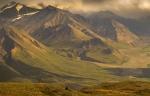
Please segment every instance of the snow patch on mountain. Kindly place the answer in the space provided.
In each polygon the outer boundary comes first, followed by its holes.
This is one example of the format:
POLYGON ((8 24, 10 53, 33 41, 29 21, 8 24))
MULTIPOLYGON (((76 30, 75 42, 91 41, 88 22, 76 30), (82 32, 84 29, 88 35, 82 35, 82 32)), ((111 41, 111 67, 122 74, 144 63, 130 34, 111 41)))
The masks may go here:
POLYGON ((23 7, 23 5, 19 4, 16 6, 16 10, 19 12, 23 7))
POLYGON ((21 15, 18 15, 18 17, 13 19, 12 22, 19 20, 25 16, 30 16, 35 14, 39 12, 37 11, 38 12, 33 12, 21 15))

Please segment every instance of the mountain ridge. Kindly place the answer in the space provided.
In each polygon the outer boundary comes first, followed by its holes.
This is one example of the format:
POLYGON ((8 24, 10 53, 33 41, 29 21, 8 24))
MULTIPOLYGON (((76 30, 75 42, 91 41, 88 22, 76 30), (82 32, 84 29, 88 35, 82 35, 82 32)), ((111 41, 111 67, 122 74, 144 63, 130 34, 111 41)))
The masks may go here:
MULTIPOLYGON (((141 38, 129 29, 130 28, 120 21, 116 19, 112 19, 116 16, 111 13, 103 12, 104 15, 101 15, 100 19, 96 19, 95 16, 93 21, 89 22, 87 18, 79 14, 75 14, 68 11, 51 6, 39 10, 35 10, 32 12, 26 7, 22 14, 18 14, 15 4, 14 6, 15 12, 17 12, 14 17, 10 15, 9 19, 0 17, 2 21, 1 24, 5 24, 0 28, 0 62, 2 62, 2 68, 6 69, 8 73, 14 72, 15 76, 12 73, 12 78, 13 77, 21 79, 21 81, 38 82, 61 82, 96 83, 102 81, 110 81, 132 79, 136 78, 132 78, 123 76, 124 78, 113 73, 105 68, 105 64, 110 69, 112 64, 112 66, 120 66, 116 68, 128 68, 148 67, 149 62, 145 61, 149 59, 148 54, 149 47, 147 48, 139 47, 136 42, 141 38), (3 19, 8 22, 3 23, 3 19), (140 60, 140 58, 146 58, 144 60, 140 60), (141 64, 137 64, 138 61, 141 64)), ((18 10, 22 10, 21 5, 18 10)), ((5 11, 5 15, 10 12, 5 11)), ((142 78, 136 77, 137 80, 142 78)), ((129 73, 125 71, 124 73, 129 73)))
POLYGON ((95 32, 96 32, 101 35, 114 41, 120 41, 118 40, 122 38, 122 40, 121 41, 128 44, 136 42, 138 39, 138 35, 137 35, 128 28, 124 22, 122 22, 123 20, 128 21, 128 19, 121 17, 109 11, 101 11, 103 12, 93 13, 93 14, 88 16, 87 18, 89 19, 89 23, 93 26, 91 27, 94 28, 95 32), (121 33, 129 37, 128 40, 130 37, 130 41, 132 37, 132 42, 129 43, 126 38, 126 41, 125 38, 122 36, 120 36, 122 35, 117 33, 121 33), (124 38, 124 42, 123 39, 123 37, 124 38), (116 30, 119 29, 121 30, 116 30))

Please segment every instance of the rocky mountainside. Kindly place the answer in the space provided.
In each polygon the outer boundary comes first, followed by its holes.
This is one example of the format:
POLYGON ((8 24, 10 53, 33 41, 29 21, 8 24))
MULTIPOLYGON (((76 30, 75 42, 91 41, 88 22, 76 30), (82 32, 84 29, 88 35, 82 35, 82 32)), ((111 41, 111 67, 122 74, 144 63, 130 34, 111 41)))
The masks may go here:
POLYGON ((75 41, 73 40, 84 41, 89 40, 95 38, 101 38, 99 39, 103 38, 97 35, 85 26, 82 22, 80 22, 79 18, 75 15, 69 12, 59 9, 58 9, 54 7, 50 6, 48 7, 43 9, 39 12, 31 16, 29 16, 21 19, 13 23, 17 26, 23 29, 37 39, 47 42, 51 41, 55 41, 57 38, 57 42, 60 41, 75 41), (66 39, 68 40, 65 40, 66 39))
MULTIPOLYGON (((83 16, 76 14, 51 6, 41 9, 30 8, 25 5, 16 2, 12 2, 1 9, 0 18, 0 24, 3 26, 0 26, 0 69, 5 69, 0 71, 0 74, 8 73, 5 79, 0 78, 1 81, 20 81, 43 82, 60 82, 58 81, 67 82, 77 82, 81 83, 90 82, 97 82, 106 80, 113 80, 120 79, 120 77, 113 75, 113 73, 104 67, 108 67, 117 66, 117 68, 128 67, 134 67, 141 66, 147 67, 149 63, 147 60, 149 60, 148 53, 149 48, 145 48, 137 46, 129 46, 135 44, 136 41, 139 40, 139 36, 132 32, 125 23, 122 23, 120 18, 113 14, 108 12, 98 15, 89 16, 88 19, 83 16), (145 58, 146 61, 142 60, 136 58, 145 58), (140 65, 136 63, 140 61, 140 65)), ((131 78, 127 77, 127 79, 133 79, 131 78)))
POLYGON ((47 46, 49 46, 54 47, 58 54, 60 54, 64 56, 71 57, 79 58, 85 60, 102 62, 110 62, 106 59, 110 58, 114 58, 113 59, 109 61, 112 62, 116 62, 116 60, 120 62, 121 61, 116 59, 118 58, 115 53, 114 55, 113 49, 108 40, 94 32, 89 26, 85 19, 81 16, 76 14, 73 14, 67 11, 56 8, 52 6, 49 6, 32 15, 28 16, 26 16, 20 19, 13 22, 13 25, 19 28, 24 30, 34 38, 41 42, 47 46), (99 57, 98 55, 102 56, 102 58, 106 58, 98 61, 99 57))
MULTIPOLYGON (((88 17, 89 21, 94 29, 95 31, 96 29, 95 33, 96 32, 102 36, 103 36, 112 40, 116 41, 120 41, 126 43, 130 43, 128 44, 136 42, 137 39, 138 41, 138 37, 134 32, 130 31, 130 27, 129 29, 127 25, 126 27, 126 23, 123 21, 130 21, 130 20, 127 19, 116 15, 114 13, 107 11, 101 11, 103 12, 96 13, 89 16, 88 17)), ((132 19, 131 21, 132 22, 132 19)))
MULTIPOLYGON (((103 76, 101 75, 105 74, 105 76, 109 76, 100 68, 95 65, 86 63, 84 61, 80 61, 75 59, 70 59, 59 55, 55 53, 56 52, 52 49, 47 47, 36 40, 21 30, 11 26, 7 27, 4 27, 4 28, 0 30, 1 51, 5 53, 1 55, 1 60, 6 62, 0 64, 0 70, 1 68, 0 74, 6 74, 5 78, 0 78, 0 81, 22 81, 41 82, 52 82, 63 81, 68 80, 72 82, 74 81, 74 79, 77 83, 79 78, 79 80, 94 82, 96 81, 91 78, 97 78, 97 75, 102 78, 103 76), (102 74, 98 74, 101 73, 102 71, 102 74), (87 71, 90 70, 89 72, 87 71), (86 78, 88 79, 83 79, 86 78)), ((101 79, 96 79, 99 80, 101 79)))
POLYGON ((28 7, 25 5, 18 3, 11 1, 13 2, 11 2, 8 4, 2 7, 0 11, 0 17, 3 18, 1 17, 6 18, 16 18, 20 15, 24 15, 28 13, 28 14, 33 12, 37 12, 39 10, 34 8, 28 7))
POLYGON ((122 24, 118 23, 120 22, 112 21, 112 24, 116 32, 116 40, 119 42, 130 44, 134 44, 135 42, 139 40, 139 37, 132 32, 129 31, 127 27, 126 27, 122 24))
POLYGON ((142 17, 143 18, 131 19, 131 18, 125 18, 125 17, 118 16, 117 14, 114 13, 109 11, 101 11, 101 12, 97 12, 90 15, 88 18, 90 21, 93 21, 93 23, 91 22, 92 25, 94 25, 94 26, 99 26, 97 25, 98 24, 100 23, 101 24, 102 23, 103 24, 105 25, 106 22, 109 22, 107 20, 112 20, 112 19, 121 23, 121 24, 125 25, 131 32, 135 33, 136 35, 138 35, 138 36, 147 36, 148 35, 149 36, 150 34, 148 25, 150 24, 149 18, 150 18, 150 16, 142 17), (100 23, 100 21, 103 21, 100 23), (104 23, 102 23, 102 22, 104 22, 104 23), (94 22, 95 22, 95 23, 94 22))

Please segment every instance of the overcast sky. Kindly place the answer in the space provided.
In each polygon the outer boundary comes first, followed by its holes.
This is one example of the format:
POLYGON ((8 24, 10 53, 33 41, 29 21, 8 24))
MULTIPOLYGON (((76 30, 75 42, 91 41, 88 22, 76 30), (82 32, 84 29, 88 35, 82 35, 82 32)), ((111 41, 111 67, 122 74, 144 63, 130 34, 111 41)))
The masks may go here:
MULTIPOLYGON (((32 6, 37 6, 37 4, 42 3, 46 6, 47 5, 52 5, 56 6, 60 8, 66 9, 77 12, 95 12, 103 10, 110 10, 118 14, 130 17, 136 17, 149 15, 150 11, 150 0, 14 0, 15 1, 19 2, 32 6)), ((11 0, 0 0, 0 6, 4 5, 11 1, 13 0, 11 0)))

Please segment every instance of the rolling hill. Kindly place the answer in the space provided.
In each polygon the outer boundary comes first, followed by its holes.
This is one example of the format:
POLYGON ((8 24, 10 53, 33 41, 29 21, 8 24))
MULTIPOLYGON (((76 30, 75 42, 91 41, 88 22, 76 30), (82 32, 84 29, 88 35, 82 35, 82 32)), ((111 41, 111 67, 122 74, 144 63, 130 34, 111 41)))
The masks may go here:
MULTIPOLYGON (((4 28, 0 31, 1 37, 1 43, 2 49, 5 53, 6 54, 2 55, 6 64, 7 65, 3 64, 1 66, 2 70, 1 74, 9 73, 5 75, 7 80, 4 81, 22 81, 41 82, 59 82, 57 81, 64 82, 74 82, 72 81, 81 82, 97 82, 102 80, 106 77, 109 77, 106 79, 115 78, 115 76, 112 76, 108 74, 104 70, 97 66, 84 61, 82 61, 74 59, 70 59, 66 57, 61 56, 55 53, 55 51, 38 42, 38 41, 34 39, 25 32, 20 32, 23 30, 20 30, 14 27, 10 26, 11 27, 4 28), (10 80, 9 77, 14 77, 10 80)), ((3 78, 0 79, 3 80, 3 78)))

